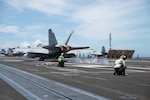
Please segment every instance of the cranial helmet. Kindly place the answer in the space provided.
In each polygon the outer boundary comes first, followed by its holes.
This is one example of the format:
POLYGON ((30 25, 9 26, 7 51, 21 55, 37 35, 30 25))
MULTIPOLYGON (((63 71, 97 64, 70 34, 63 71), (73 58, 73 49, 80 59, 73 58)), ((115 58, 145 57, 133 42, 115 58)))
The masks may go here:
POLYGON ((126 60, 127 57, 125 55, 121 55, 120 58, 124 60, 126 60))

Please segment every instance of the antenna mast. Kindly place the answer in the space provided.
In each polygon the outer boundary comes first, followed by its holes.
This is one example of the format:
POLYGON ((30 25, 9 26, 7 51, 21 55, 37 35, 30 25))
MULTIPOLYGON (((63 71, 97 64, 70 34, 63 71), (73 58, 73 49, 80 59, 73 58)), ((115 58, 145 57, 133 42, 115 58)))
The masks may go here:
POLYGON ((109 35, 109 43, 110 49, 111 51, 111 45, 112 47, 111 42, 112 38, 111 37, 111 32, 109 35))

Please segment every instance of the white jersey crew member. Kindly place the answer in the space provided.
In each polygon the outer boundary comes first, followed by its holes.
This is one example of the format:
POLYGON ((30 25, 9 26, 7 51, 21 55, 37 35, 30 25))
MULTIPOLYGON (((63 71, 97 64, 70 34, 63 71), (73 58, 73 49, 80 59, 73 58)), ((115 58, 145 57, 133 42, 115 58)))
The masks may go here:
POLYGON ((115 74, 120 75, 125 75, 125 71, 126 67, 125 63, 126 57, 125 55, 121 55, 123 56, 119 56, 121 57, 115 61, 114 70, 114 75, 117 75, 115 74))

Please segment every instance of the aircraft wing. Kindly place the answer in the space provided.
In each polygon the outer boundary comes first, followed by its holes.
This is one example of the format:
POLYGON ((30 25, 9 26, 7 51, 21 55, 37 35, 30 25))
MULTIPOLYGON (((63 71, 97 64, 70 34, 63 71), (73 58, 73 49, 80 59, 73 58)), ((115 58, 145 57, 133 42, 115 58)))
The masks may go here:
POLYGON ((50 50, 55 50, 53 49, 57 48, 59 47, 51 46, 43 46, 43 48, 50 50))
POLYGON ((88 49, 90 47, 71 47, 70 50, 74 50, 81 49, 88 49))
POLYGON ((84 49, 88 49, 90 47, 78 47, 66 46, 53 47, 49 46, 44 46, 43 48, 50 50, 52 50, 52 51, 56 49, 56 48, 60 48, 61 51, 66 51, 64 52, 68 51, 67 52, 71 50, 84 49))
POLYGON ((48 53, 44 53, 32 52, 28 52, 27 54, 28 58, 32 58, 44 56, 48 56, 49 54, 48 53))

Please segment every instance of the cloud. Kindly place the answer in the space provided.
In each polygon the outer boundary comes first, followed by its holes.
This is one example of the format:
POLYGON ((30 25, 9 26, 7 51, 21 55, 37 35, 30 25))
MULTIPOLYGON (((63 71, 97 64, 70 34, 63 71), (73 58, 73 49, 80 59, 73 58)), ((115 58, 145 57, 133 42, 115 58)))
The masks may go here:
POLYGON ((45 27, 42 25, 29 25, 24 27, 26 28, 24 29, 31 30, 36 30, 34 29, 38 30, 36 29, 41 29, 45 27))
POLYGON ((34 47, 37 47, 37 45, 42 44, 41 40, 37 39, 39 40, 34 41, 33 44, 34 47))
POLYGON ((1 44, 0 49, 4 49, 13 48, 18 45, 17 44, 16 42, 12 42, 11 40, 11 42, 9 41, 5 42, 7 41, 2 41, 1 44))
POLYGON ((0 25, 0 32, 4 33, 8 33, 17 34, 19 32, 19 28, 17 26, 9 25, 0 25))
POLYGON ((9 25, 4 24, 0 25, 0 31, 1 33, 12 34, 15 36, 13 37, 21 37, 19 38, 23 37, 31 35, 30 34, 28 31, 34 28, 37 28, 37 26, 27 27, 29 26, 24 27, 20 27, 15 25, 9 25), (28 30, 25 28, 30 28, 28 30))
POLYGON ((14 48, 19 47, 23 48, 32 47, 37 47, 38 44, 42 44, 41 40, 38 39, 32 42, 26 41, 22 42, 12 41, 3 41, 0 43, 4 45, 1 45, 0 49, 5 48, 14 48))
POLYGON ((64 0, 33 0, 31 4, 31 2, 29 3, 28 4, 29 7, 36 10, 46 13, 51 14, 56 14, 60 15, 65 13, 64 10, 66 6, 66 4, 62 1, 64 0))
POLYGON ((19 47, 28 48, 26 47, 31 46, 30 43, 29 43, 26 41, 25 41, 19 45, 21 46, 19 47))
MULTIPOLYGON (((0 26, 0 32, 6 33, 17 34, 17 36, 22 37, 25 35, 22 41, 26 40, 28 37, 28 41, 37 40, 44 40, 47 45, 47 29, 50 26, 56 30, 56 37, 59 36, 58 41, 61 36, 63 38, 64 35, 58 33, 67 32, 72 29, 71 28, 75 30, 75 34, 74 38, 75 43, 79 44, 83 41, 87 41, 81 44, 87 43, 89 45, 97 47, 96 42, 106 46, 109 38, 109 33, 112 33, 112 38, 115 43, 120 43, 116 45, 120 48, 130 46, 127 44, 131 44, 138 48, 135 44, 139 45, 142 42, 138 39, 143 40, 146 44, 150 36, 149 31, 150 33, 150 14, 149 10, 150 8, 150 4, 149 0, 92 0, 55 0, 3 0, 11 6, 6 10, 7 14, 5 14, 6 18, 2 21, 4 24, 0 26), (31 19, 27 22, 21 19, 27 18, 31 19), (8 13, 12 18, 7 18, 8 13), (12 10, 16 13, 10 14, 12 10), (6 21, 9 25, 5 24, 6 21), (36 19, 33 22, 32 19, 36 19), (84 38, 80 40, 79 38, 84 38), (79 41, 76 41, 77 38, 79 41), (17 22, 21 21, 21 23, 17 22)), ((25 42, 31 45, 34 43, 25 42)))
POLYGON ((7 3, 11 6, 17 9, 17 10, 22 11, 26 9, 30 9, 38 11, 51 15, 51 14, 64 15, 66 14, 65 11, 64 11, 67 5, 66 4, 64 1, 65 0, 23 0, 25 1, 19 0, 13 0, 9 1, 11 0, 6 0, 6 4, 7 3))
POLYGON ((42 44, 41 40, 38 39, 32 42, 25 41, 20 44, 20 47, 26 48, 30 46, 31 47, 37 47, 38 44, 42 44))
POLYGON ((21 9, 23 6, 24 2, 23 2, 20 0, 6 0, 3 2, 9 5, 9 6, 17 9, 18 10, 23 10, 21 9))
POLYGON ((148 16, 147 12, 144 12, 149 6, 145 4, 145 1, 140 0, 137 2, 136 0, 130 1, 131 0, 121 1, 116 1, 112 0, 111 2, 109 1, 99 2, 99 3, 86 6, 81 6, 76 9, 73 13, 71 17, 72 21, 73 21, 79 24, 78 25, 76 28, 78 30, 78 35, 85 37, 89 39, 95 40, 96 39, 105 39, 107 38, 109 33, 111 32, 115 37, 115 39, 121 39, 130 38, 136 34, 133 33, 137 32, 136 29, 141 28, 139 29, 143 31, 150 30, 147 28, 142 28, 142 24, 143 25, 146 23, 150 22, 148 16))

